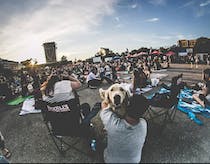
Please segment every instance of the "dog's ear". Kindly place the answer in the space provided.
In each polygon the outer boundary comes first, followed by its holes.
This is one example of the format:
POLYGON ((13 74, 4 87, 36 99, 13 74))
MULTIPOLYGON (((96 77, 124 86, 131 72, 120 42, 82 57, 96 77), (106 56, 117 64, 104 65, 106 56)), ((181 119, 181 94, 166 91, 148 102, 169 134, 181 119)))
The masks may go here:
POLYGON ((103 101, 105 98, 105 94, 106 90, 104 90, 101 88, 100 87, 99 92, 100 96, 103 101))
POLYGON ((110 99, 108 94, 108 90, 104 90, 101 88, 100 87, 99 92, 100 96, 102 100, 105 100, 108 104, 110 101, 110 99))

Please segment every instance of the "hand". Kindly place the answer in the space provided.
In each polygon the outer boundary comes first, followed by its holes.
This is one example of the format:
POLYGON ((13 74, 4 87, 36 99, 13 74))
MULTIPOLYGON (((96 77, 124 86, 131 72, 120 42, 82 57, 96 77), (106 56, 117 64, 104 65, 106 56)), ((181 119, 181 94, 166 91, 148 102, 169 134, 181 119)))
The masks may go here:
POLYGON ((102 101, 101 105, 101 109, 104 109, 108 107, 108 102, 104 101, 102 101))

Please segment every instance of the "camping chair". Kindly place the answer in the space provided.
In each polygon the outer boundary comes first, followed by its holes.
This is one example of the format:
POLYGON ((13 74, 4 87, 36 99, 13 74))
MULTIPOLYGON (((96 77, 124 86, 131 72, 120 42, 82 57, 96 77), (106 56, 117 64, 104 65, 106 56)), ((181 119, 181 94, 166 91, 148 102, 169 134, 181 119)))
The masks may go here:
POLYGON ((152 121, 157 118, 162 116, 163 118, 163 122, 162 120, 161 127, 167 126, 166 125, 167 123, 172 122, 173 122, 174 118, 175 118, 176 112, 178 101, 180 99, 176 98, 178 99, 172 99, 168 105, 157 104, 150 105, 148 109, 145 114, 146 119, 148 116, 148 119, 146 120, 150 121, 150 120, 152 121))
POLYGON ((93 137, 92 133, 90 133, 94 131, 90 125, 80 124, 80 113, 78 101, 75 99, 70 99, 72 100, 61 102, 55 103, 51 103, 43 102, 42 100, 42 107, 41 107, 43 118, 48 130, 51 137, 60 154, 65 155, 66 152, 71 148, 77 151, 86 155, 88 155, 89 154, 82 151, 75 146, 77 144, 81 141, 81 138, 88 139, 90 139, 87 141, 91 141, 91 137, 93 137), (68 138, 76 139, 76 141, 70 143, 65 140, 68 138))

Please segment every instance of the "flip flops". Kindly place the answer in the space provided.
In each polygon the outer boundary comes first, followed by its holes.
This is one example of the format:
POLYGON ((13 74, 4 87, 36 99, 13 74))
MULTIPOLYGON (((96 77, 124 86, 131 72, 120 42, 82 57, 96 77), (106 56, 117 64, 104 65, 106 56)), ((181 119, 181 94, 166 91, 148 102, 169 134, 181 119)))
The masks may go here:
POLYGON ((2 151, 3 156, 8 159, 9 157, 10 159, 11 155, 10 151, 6 148, 5 147, 2 151))

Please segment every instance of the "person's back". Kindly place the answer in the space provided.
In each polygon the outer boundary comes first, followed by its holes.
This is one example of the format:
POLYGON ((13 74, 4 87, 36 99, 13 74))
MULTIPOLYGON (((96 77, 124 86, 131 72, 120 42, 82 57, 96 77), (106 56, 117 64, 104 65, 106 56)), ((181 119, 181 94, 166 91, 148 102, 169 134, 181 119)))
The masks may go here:
POLYGON ((140 161, 141 159, 141 154, 143 146, 143 145, 145 141, 147 130, 147 125, 146 121, 142 118, 140 120, 138 124, 133 126, 128 123, 123 119, 115 118, 114 117, 116 116, 110 116, 114 118, 112 120, 106 125, 106 129, 108 132, 108 143, 104 153, 104 159, 106 163, 116 163, 114 162, 121 163, 135 163, 140 161))
POLYGON ((134 95, 131 99, 131 103, 130 107, 128 107, 125 118, 122 119, 117 116, 111 109, 105 109, 102 104, 102 110, 100 114, 100 116, 107 131, 107 136, 108 140, 107 147, 104 152, 104 159, 106 163, 136 163, 140 162, 142 149, 144 144, 147 132, 147 125, 146 121, 142 118, 140 118, 141 116, 145 111, 148 107, 148 103, 146 102, 146 98, 141 95, 134 95), (143 105, 141 107, 139 103, 143 105))
POLYGON ((55 76, 50 77, 50 79, 47 83, 46 85, 45 94, 47 96, 43 96, 43 100, 47 102, 53 103, 54 102, 68 101, 69 100, 75 98, 75 96, 73 90, 78 89, 81 85, 81 84, 78 79, 75 78, 71 76, 67 77, 70 79, 68 80, 60 80, 57 75, 55 76))

